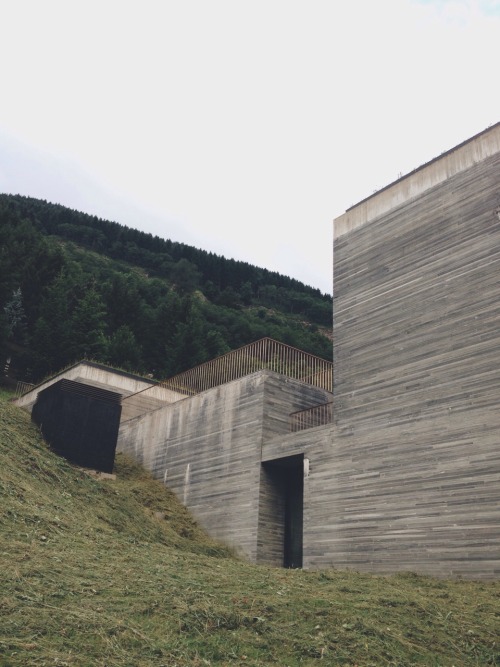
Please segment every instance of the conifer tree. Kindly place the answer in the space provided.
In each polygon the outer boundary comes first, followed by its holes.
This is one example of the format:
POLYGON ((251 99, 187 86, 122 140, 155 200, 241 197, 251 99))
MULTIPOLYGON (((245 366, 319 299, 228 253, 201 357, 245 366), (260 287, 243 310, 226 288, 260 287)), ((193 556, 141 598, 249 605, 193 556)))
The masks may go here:
POLYGON ((127 325, 121 325, 110 338, 108 349, 108 359, 110 364, 136 373, 141 367, 141 350, 133 333, 127 325))
POLYGON ((105 334, 106 323, 105 322, 105 307, 102 298, 95 288, 93 286, 85 292, 83 298, 76 304, 71 321, 72 337, 72 350, 74 361, 83 358, 89 358, 104 361, 107 355, 107 349, 108 343, 105 334))
POLYGON ((13 291, 11 298, 4 307, 4 313, 6 330, 8 340, 24 345, 26 343, 27 333, 26 317, 23 305, 22 294, 20 287, 13 291))

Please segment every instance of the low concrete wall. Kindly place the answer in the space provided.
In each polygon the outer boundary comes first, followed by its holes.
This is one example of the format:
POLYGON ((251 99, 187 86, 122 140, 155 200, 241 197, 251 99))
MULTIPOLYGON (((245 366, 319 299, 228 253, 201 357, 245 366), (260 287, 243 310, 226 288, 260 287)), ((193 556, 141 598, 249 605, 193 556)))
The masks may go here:
POLYGON ((232 546, 254 562, 257 557, 257 537, 259 502, 259 482, 261 470, 261 450, 265 439, 288 432, 288 417, 290 413, 325 401, 332 396, 328 392, 269 371, 264 370, 186 399, 121 424, 117 449, 131 456, 153 472, 155 477, 164 481, 193 513, 202 526, 214 537, 232 546))
POLYGON ((148 412, 158 409, 166 404, 173 403, 186 398, 186 395, 158 385, 154 385, 129 395, 125 395, 122 402, 122 421, 126 421, 148 412))
POLYGON ((57 375, 42 383, 14 401, 16 405, 30 411, 37 399, 38 393, 63 379, 70 380, 105 389, 113 390, 125 397, 141 392, 137 397, 133 396, 124 402, 122 412, 122 421, 144 412, 158 407, 168 402, 179 400, 180 395, 157 386, 148 380, 98 364, 86 361, 82 361, 66 369, 57 375))
POLYGON ((356 429, 354 424, 338 423, 276 438, 263 446, 263 461, 303 453, 308 463, 304 481, 304 567, 312 569, 334 567, 379 573, 411 571, 437 576, 458 576, 487 579, 500 577, 500 526, 498 519, 500 500, 500 482, 498 440, 500 417, 497 409, 490 408, 488 433, 481 428, 478 438, 472 434, 485 415, 477 413, 458 419, 443 412, 440 416, 416 422, 409 418, 406 423, 356 429))

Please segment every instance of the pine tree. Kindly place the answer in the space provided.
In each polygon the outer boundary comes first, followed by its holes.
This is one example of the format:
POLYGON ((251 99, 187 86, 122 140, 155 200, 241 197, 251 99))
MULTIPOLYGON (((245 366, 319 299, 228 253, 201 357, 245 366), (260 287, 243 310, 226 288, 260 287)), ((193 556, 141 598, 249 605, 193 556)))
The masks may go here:
POLYGON ((136 373, 141 367, 141 350, 131 329, 126 325, 122 325, 117 330, 110 338, 108 349, 108 359, 111 364, 136 373))
POLYGON ((95 288, 92 287, 86 291, 83 297, 77 304, 74 310, 71 321, 72 337, 72 343, 71 347, 73 358, 76 360, 83 358, 89 358, 104 361, 107 355, 107 349, 108 343, 105 334, 105 308, 103 300, 95 288))
POLYGON ((21 288, 14 290, 11 298, 4 307, 5 326, 6 326, 8 340, 24 345, 26 343, 27 333, 26 315, 25 314, 23 305, 21 288))
POLYGON ((192 298, 187 297, 184 304, 185 312, 185 321, 179 324, 173 340, 172 349, 172 358, 174 365, 172 369, 172 373, 178 373, 193 367, 205 361, 209 358, 206 350, 205 341, 204 321, 197 305, 192 298))

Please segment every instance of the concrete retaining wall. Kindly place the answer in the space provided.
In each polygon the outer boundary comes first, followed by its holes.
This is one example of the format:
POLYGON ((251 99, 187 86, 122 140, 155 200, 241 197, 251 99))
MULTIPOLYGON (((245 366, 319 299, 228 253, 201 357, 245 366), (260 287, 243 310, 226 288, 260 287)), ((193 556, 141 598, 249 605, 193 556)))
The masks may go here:
POLYGON ((315 387, 290 379, 268 370, 264 370, 186 399, 121 424, 117 449, 132 456, 166 483, 212 536, 232 546, 252 560, 257 559, 257 536, 261 451, 264 439, 288 432, 288 418, 290 413, 326 401, 331 394, 315 387))

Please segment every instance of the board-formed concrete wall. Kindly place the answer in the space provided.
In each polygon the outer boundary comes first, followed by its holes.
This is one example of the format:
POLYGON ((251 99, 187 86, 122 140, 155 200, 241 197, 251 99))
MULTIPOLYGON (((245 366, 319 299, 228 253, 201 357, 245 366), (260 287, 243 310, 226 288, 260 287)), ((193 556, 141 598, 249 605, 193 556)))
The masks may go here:
POLYGON ((30 411, 35 403, 40 392, 63 379, 70 380, 103 389, 111 389, 119 393, 123 398, 121 419, 123 421, 157 408, 168 403, 183 399, 184 395, 162 386, 147 379, 97 363, 84 360, 77 363, 38 385, 15 400, 18 406, 30 411))
MULTIPOLYGON (((500 571, 500 125, 467 144, 435 161, 371 198, 335 221, 334 272, 334 424, 266 440, 262 452, 263 462, 303 453, 307 461, 304 483, 303 567, 341 567, 381 573, 408 570, 440 576, 499 577, 500 571)), ((262 492, 270 485, 264 474, 262 492)))
POLYGON ((130 455, 152 471, 155 477, 163 480, 192 512, 201 525, 214 537, 225 542, 252 560, 257 559, 257 539, 262 442, 273 436, 278 437, 289 431, 289 414, 328 400, 332 395, 323 390, 266 370, 262 370, 250 375, 121 423, 117 450, 130 455))
MULTIPOLYGON (((393 206, 352 228, 337 220, 334 247, 334 427, 331 433, 334 455, 328 464, 318 444, 316 474, 332 492, 310 490, 315 499, 309 510, 315 527, 309 559, 310 565, 350 565, 372 570, 414 569, 437 574, 461 574, 475 576, 499 576, 500 565, 500 124, 460 148, 461 153, 473 157, 463 167, 412 197, 411 179, 422 179, 418 170, 405 184, 410 196, 393 196, 393 206)), ((454 151, 429 165, 441 174, 454 151)), ((390 187, 380 195, 386 204, 391 197, 390 187)), ((375 195, 371 209, 377 211, 375 195)))
POLYGON ((334 221, 334 423, 290 434, 288 424, 289 414, 333 399, 327 392, 265 370, 121 423, 118 449, 132 455, 167 483, 213 536, 226 542, 255 562, 281 564, 290 484, 297 482, 298 465, 303 467, 303 510, 293 515, 303 521, 303 567, 349 567, 372 572, 414 571, 441 576, 499 577, 500 566, 500 123, 374 195, 334 221))
POLYGON ((472 166, 500 152, 500 122, 496 125, 457 146, 387 186, 348 209, 344 214, 334 220, 334 237, 336 238, 366 224, 412 199, 422 196, 428 190, 448 180, 456 174, 466 171, 472 166))
POLYGON ((460 576, 478 578, 495 578, 500 574, 499 487, 498 466, 491 452, 498 446, 498 426, 493 426, 485 447, 490 453, 471 452, 470 437, 443 443, 443 433, 461 436, 449 431, 442 419, 431 419, 422 424, 408 425, 402 433, 397 425, 361 430, 343 429, 341 424, 317 428, 269 441, 263 448, 263 461, 301 453, 307 457, 308 469, 304 482, 303 564, 305 568, 351 568, 362 571, 384 573, 399 571, 413 571, 439 576, 460 576))

